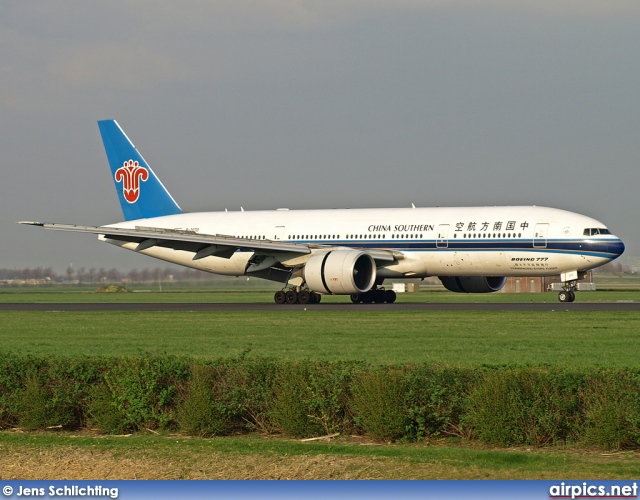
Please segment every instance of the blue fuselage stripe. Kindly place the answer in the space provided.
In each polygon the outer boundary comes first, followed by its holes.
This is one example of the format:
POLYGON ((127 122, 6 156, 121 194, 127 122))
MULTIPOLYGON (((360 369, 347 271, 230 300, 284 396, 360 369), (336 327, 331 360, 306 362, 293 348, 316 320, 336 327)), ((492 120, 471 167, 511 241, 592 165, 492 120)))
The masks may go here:
POLYGON ((529 252, 576 254, 607 258, 612 258, 621 255, 624 250, 624 245, 620 239, 592 240, 547 240, 546 245, 534 241, 530 239, 516 239, 510 240, 496 239, 494 240, 448 240, 447 242, 432 240, 340 240, 336 241, 326 240, 290 240, 295 243, 346 246, 363 249, 386 249, 404 252, 461 251, 485 252, 494 251, 529 252))

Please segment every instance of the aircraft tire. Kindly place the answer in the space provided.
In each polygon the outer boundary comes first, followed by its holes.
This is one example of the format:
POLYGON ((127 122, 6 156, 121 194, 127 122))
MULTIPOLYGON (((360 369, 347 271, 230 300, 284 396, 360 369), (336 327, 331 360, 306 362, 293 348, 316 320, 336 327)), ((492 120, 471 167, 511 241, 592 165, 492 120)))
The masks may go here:
POLYGON ((289 304, 296 304, 298 301, 298 293, 294 290, 290 290, 286 292, 286 303, 289 304))
POLYGON ((362 294, 355 293, 357 294, 352 294, 351 293, 350 298, 353 304, 358 304, 362 302, 362 294))
POLYGON ((559 292, 558 296, 558 300, 561 302, 569 302, 569 293, 565 291, 561 291, 563 292, 559 292))
POLYGON ((384 292, 384 296, 385 302, 390 304, 395 302, 397 297, 397 295, 395 291, 391 290, 387 290, 384 292))
POLYGON ((303 304, 307 304, 311 302, 311 293, 305 290, 303 290, 298 293, 298 303, 303 304))
POLYGON ((281 290, 276 292, 274 296, 274 300, 276 304, 284 304, 286 301, 286 295, 284 291, 281 290))
POLYGON ((373 301, 373 294, 372 290, 361 295, 362 301, 362 303, 367 304, 371 304, 373 301))
POLYGON ((375 291, 371 292, 373 297, 373 302, 381 304, 385 302, 385 291, 381 290, 373 290, 375 291))

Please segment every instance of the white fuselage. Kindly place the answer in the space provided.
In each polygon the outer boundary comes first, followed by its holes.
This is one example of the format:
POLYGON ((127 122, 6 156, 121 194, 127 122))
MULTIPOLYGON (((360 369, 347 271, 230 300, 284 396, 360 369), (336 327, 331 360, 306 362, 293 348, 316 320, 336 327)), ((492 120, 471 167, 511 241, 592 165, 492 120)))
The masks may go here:
MULTIPOLYGON (((455 207, 374 209, 289 210, 187 213, 125 222, 109 226, 121 228, 149 227, 189 230, 208 235, 224 235, 247 239, 283 241, 308 244, 315 250, 340 247, 394 250, 402 255, 401 259, 378 266, 377 275, 382 278, 445 276, 549 276, 571 271, 582 271, 600 266, 619 256, 625 248, 620 239, 609 233, 601 222, 579 214, 557 209, 532 206, 514 207, 455 207)), ((193 261, 193 252, 156 247, 152 247, 139 252, 170 262, 223 275, 243 275, 253 251, 236 251, 231 258, 212 256, 193 261)), ((306 257, 292 254, 290 261, 284 260, 284 264, 293 267, 304 265, 306 257)), ((136 244, 106 240, 112 243, 134 251, 136 244)))

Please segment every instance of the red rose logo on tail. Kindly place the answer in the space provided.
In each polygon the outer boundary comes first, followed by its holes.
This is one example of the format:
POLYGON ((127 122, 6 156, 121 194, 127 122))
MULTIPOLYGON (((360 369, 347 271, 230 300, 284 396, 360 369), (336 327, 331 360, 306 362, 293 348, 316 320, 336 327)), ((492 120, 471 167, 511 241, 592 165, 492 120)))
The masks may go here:
POLYGON ((149 175, 147 169, 139 165, 138 161, 130 160, 124 162, 123 166, 116 171, 114 176, 116 182, 123 182, 123 193, 125 200, 129 203, 134 203, 138 200, 140 192, 140 181, 147 181, 149 175))

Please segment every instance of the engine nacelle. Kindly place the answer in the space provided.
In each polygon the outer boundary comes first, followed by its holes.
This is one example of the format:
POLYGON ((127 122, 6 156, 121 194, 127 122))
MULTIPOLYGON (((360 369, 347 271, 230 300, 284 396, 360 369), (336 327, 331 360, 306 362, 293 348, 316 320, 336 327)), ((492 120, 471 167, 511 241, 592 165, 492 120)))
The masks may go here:
POLYGON ((376 265, 374 259, 366 253, 356 250, 335 250, 312 255, 303 268, 304 278, 310 290, 322 293, 341 294, 348 294, 363 293, 371 289, 374 285, 376 277, 376 265))
POLYGON ((452 292, 465 293, 486 293, 500 291, 504 286, 507 279, 506 277, 494 277, 472 276, 448 276, 444 277, 439 277, 444 287, 452 292))

